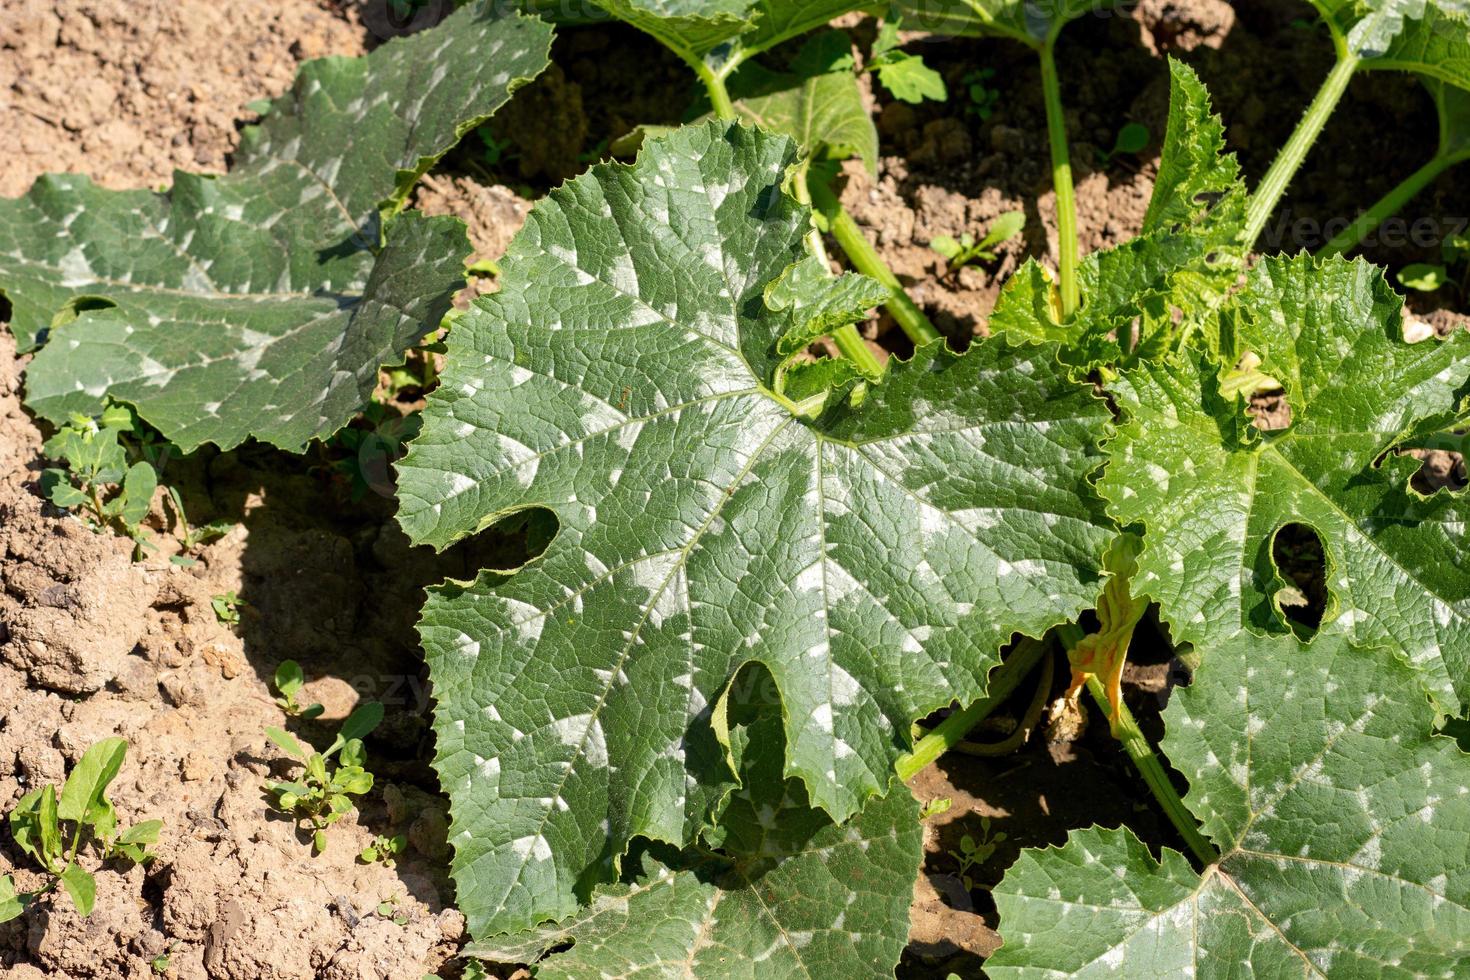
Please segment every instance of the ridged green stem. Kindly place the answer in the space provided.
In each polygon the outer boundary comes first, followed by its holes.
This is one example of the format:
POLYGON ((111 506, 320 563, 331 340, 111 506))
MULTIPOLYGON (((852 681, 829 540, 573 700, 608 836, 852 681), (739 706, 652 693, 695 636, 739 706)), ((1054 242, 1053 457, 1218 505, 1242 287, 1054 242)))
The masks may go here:
POLYGON ((1389 192, 1342 232, 1332 238, 1321 250, 1320 255, 1331 256, 1345 253, 1357 247, 1385 221, 1399 213, 1419 194, 1450 167, 1466 159, 1470 154, 1447 154, 1441 153, 1389 192))
POLYGON ((989 677, 986 697, 963 710, 952 714, 916 743, 912 751, 898 760, 894 768, 901 780, 907 782, 958 743, 1005 700, 1030 673, 1047 650, 1046 643, 1024 637, 1010 655, 989 677))
MULTIPOLYGON (((1123 747, 1146 784, 1191 852, 1206 866, 1217 863, 1219 854, 1202 833, 1194 816, 1184 804, 1152 746, 1125 704, 1119 704, 1119 718, 1113 719, 1106 690, 1101 680, 1094 675, 1088 675, 1087 685, 1089 692, 1110 723, 1123 747)), ((1079 627, 1070 624, 1059 629, 1057 634, 1069 652, 1085 635, 1079 627)))
POLYGON ((942 337, 920 308, 909 298, 902 285, 867 238, 858 224, 842 206, 833 191, 820 180, 810 183, 810 191, 815 207, 826 219, 831 233, 856 270, 880 282, 889 290, 890 298, 885 307, 916 347, 937 340, 942 337))
POLYGON ((726 75, 701 62, 690 60, 690 64, 704 85, 708 94, 715 114, 719 119, 728 121, 736 119, 737 115, 726 84, 726 75))
POLYGON ((1242 240, 1248 247, 1254 247, 1290 183, 1300 168, 1344 94, 1350 81, 1360 64, 1360 58, 1348 50, 1343 42, 1339 41, 1339 56, 1337 62, 1287 143, 1282 149, 1265 177, 1249 201, 1246 225, 1242 240))
POLYGON ((1071 317, 1080 304, 1080 286, 1078 276, 1080 253, 1076 201, 1067 130, 1055 57, 1056 34, 1053 34, 1039 49, 1057 214, 1060 288, 1063 318, 1071 317))

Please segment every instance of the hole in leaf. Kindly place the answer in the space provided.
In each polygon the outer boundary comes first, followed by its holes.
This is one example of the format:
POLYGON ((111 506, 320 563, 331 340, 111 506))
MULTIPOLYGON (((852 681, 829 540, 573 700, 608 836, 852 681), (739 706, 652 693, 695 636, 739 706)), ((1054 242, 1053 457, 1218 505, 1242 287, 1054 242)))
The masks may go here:
POLYGON ((1437 449, 1408 449, 1407 454, 1421 460, 1422 465, 1411 479, 1412 490, 1429 497, 1443 488, 1456 493, 1462 491, 1468 486, 1466 459, 1460 452, 1437 449))
POLYGON ((104 310, 113 308, 117 305, 111 300, 101 296, 78 296, 67 301, 53 316, 50 326, 53 330, 75 320, 85 313, 104 310))
POLYGON ((1470 752, 1470 719, 1462 718, 1451 718, 1446 721, 1439 731, 1441 735, 1456 739, 1462 751, 1470 752))
POLYGON ((1274 599, 1276 606, 1293 627, 1293 631, 1304 638, 1319 627, 1327 609, 1328 598, 1326 553, 1320 538, 1314 529, 1305 524, 1289 523, 1282 526, 1273 537, 1271 551, 1279 582, 1274 599))
POLYGON ((559 533, 559 521, 551 510, 543 508, 529 508, 508 515, 456 544, 449 552, 453 559, 463 563, 464 574, 458 577, 466 581, 474 579, 481 569, 509 574, 538 559, 559 533))
POLYGON ((1258 391, 1250 397, 1249 411, 1253 418, 1253 425, 1264 431, 1274 431, 1288 429, 1292 423, 1292 409, 1285 390, 1279 389, 1258 391))
POLYGON ((0 289, 0 323, 7 323, 11 320, 13 312, 13 308, 8 296, 0 289))

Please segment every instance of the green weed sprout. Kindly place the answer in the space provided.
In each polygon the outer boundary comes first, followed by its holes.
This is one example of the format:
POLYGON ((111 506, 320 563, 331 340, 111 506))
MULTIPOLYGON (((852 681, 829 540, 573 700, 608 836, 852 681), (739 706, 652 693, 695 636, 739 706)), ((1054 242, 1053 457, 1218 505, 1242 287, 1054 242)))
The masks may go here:
POLYGON ((360 852, 359 859, 365 863, 381 863, 390 868, 395 867, 397 858, 407 849, 407 835, 399 834, 390 836, 384 835, 376 835, 371 843, 360 852))
POLYGON ((995 247, 1014 238, 1023 231, 1026 219, 1023 211, 1013 211, 1001 215, 992 224, 985 236, 977 242, 971 233, 963 233, 959 239, 948 236, 939 236, 930 241, 930 247, 949 261, 949 266, 953 271, 977 262, 992 262, 998 258, 995 247))
POLYGON ((952 849, 947 853, 959 863, 958 873, 962 883, 967 891, 973 890, 974 882, 972 871, 977 865, 982 865, 992 857, 998 845, 1006 840, 1008 836, 1004 831, 991 834, 991 818, 987 816, 981 818, 981 835, 979 840, 968 834, 962 836, 958 850, 952 849))
POLYGON ((383 704, 377 702, 366 702, 356 708, 344 722, 332 744, 323 752, 309 752, 291 735, 280 728, 267 727, 265 731, 269 739, 305 766, 305 772, 301 780, 288 782, 271 781, 265 786, 277 809, 307 823, 313 829, 313 850, 320 855, 327 847, 327 829, 354 808, 350 797, 368 793, 373 787, 373 776, 363 768, 366 758, 362 739, 377 727, 384 714, 383 704), (328 768, 334 756, 338 756, 339 766, 328 768))
POLYGON ((211 597, 211 606, 219 623, 223 625, 238 626, 241 620, 240 609, 248 604, 234 590, 211 597))
POLYGON ((281 662, 274 673, 274 684, 281 696, 276 699, 276 704, 289 716, 308 720, 318 717, 324 710, 320 702, 302 706, 296 699, 296 695, 302 690, 305 680, 301 667, 295 660, 288 659, 281 662))
POLYGON ((1152 138, 1151 129, 1140 123, 1133 122, 1124 125, 1120 130, 1110 151, 1100 154, 1103 163, 1109 162, 1114 158, 1121 155, 1136 155, 1146 149, 1152 138))
POLYGON ((90 844, 102 861, 126 860, 142 864, 151 858, 146 847, 157 842, 163 824, 161 820, 144 821, 120 832, 115 809, 105 792, 123 764, 128 743, 121 737, 104 739, 89 748, 70 773, 59 793, 51 784, 23 795, 9 815, 11 834, 17 845, 51 878, 39 891, 18 894, 11 876, 0 876, 0 922, 18 917, 31 904, 60 885, 83 916, 89 916, 95 903, 95 877, 77 862, 82 849, 90 844))
POLYGON ((46 456, 64 465, 44 471, 41 483, 47 499, 61 509, 76 511, 93 530, 112 528, 135 540, 139 558, 149 539, 141 524, 146 517, 158 482, 155 468, 143 459, 129 465, 127 452, 119 437, 132 429, 133 417, 124 407, 111 406, 95 417, 72 412, 68 421, 42 448, 46 456))
POLYGON ((988 83, 996 76, 996 70, 992 68, 973 69, 966 73, 962 80, 969 102, 965 107, 966 114, 975 116, 983 122, 989 120, 999 106, 1001 95, 1000 90, 989 87, 988 83))
POLYGON ((943 102, 948 100, 948 91, 942 76, 924 63, 922 56, 903 51, 900 46, 898 17, 888 17, 882 24, 872 47, 868 67, 877 77, 879 82, 897 99, 912 104, 922 103, 926 99, 943 102))

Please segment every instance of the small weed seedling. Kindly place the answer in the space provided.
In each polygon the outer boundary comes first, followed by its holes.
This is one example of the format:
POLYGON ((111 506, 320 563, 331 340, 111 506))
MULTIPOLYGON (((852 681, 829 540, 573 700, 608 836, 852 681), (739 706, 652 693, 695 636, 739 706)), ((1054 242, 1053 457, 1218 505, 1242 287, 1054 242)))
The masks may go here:
POLYGON ((1101 163, 1107 164, 1116 157, 1124 155, 1135 155, 1143 152, 1151 142, 1152 134, 1148 127, 1139 123, 1128 123, 1121 128, 1110 151, 1100 154, 1101 163))
POLYGON ((175 949, 177 944, 170 944, 164 952, 154 957, 149 961, 150 969, 157 975, 162 976, 167 974, 170 968, 172 954, 175 949))
POLYGON ((159 820, 147 820, 119 833, 116 812, 105 791, 122 766, 128 743, 124 738, 106 738, 89 748, 71 772, 59 793, 50 785, 23 795, 8 817, 13 840, 52 878, 37 892, 17 894, 12 877, 0 875, 0 922, 15 918, 31 903, 61 885, 83 916, 90 916, 95 900, 95 877, 77 862, 82 849, 90 843, 103 861, 123 859, 142 864, 151 859, 146 847, 157 841, 163 822, 159 820))
POLYGON ((233 627, 238 626, 241 620, 240 610, 244 606, 248 605, 234 590, 211 597, 211 605, 219 623, 233 627))
POLYGON ((993 262, 998 258, 995 247, 1014 238, 1023 231, 1026 219, 1024 212, 1014 211, 999 216, 992 224, 986 235, 977 242, 970 233, 964 233, 958 240, 949 236, 940 236, 930 241, 930 247, 949 261, 949 267, 953 271, 978 262, 993 262))
POLYGON ((309 752, 290 734, 279 728, 269 727, 265 731, 270 740, 306 767, 303 779, 291 782, 269 782, 266 787, 278 809, 308 823, 313 830, 313 850, 320 855, 327 846, 327 829, 354 808, 350 797, 370 792, 374 777, 364 769, 365 755, 362 739, 381 723, 384 708, 380 702, 368 702, 361 705, 348 717, 331 745, 323 752, 309 752), (334 756, 338 756, 339 766, 328 768, 334 756))
POLYGON ((963 76, 962 82, 969 101, 965 108, 965 113, 987 122, 998 108, 1001 96, 999 89, 991 88, 988 83, 995 77, 996 71, 992 68, 984 68, 970 71, 963 76))
POLYGON ((216 521, 197 526, 190 524, 180 492, 174 486, 166 486, 166 498, 174 512, 177 525, 177 534, 181 553, 170 558, 171 563, 184 567, 190 567, 198 563, 191 555, 196 549, 227 534, 235 525, 228 521, 216 521))
POLYGON ((281 696, 276 699, 276 704, 289 716, 308 720, 319 716, 324 709, 321 703, 301 704, 295 699, 304 686, 304 675, 297 661, 288 659, 282 662, 277 668, 274 675, 274 684, 281 696))
POLYGON ((1434 292, 1448 285, 1455 285, 1463 293, 1470 278, 1470 234, 1461 233, 1448 236, 1441 244, 1442 261, 1438 263, 1418 263, 1407 265, 1397 273, 1398 282, 1406 288, 1424 292, 1434 292), (1457 281, 1455 273, 1458 267, 1463 273, 1457 281))
POLYGON ((129 465, 127 452, 119 437, 132 429, 132 415, 125 409, 112 405, 96 417, 75 413, 44 446, 46 456, 64 465, 44 471, 41 484, 50 502, 63 509, 76 511, 94 531, 110 527, 134 539, 138 558, 149 541, 141 525, 147 515, 157 483, 157 474, 151 463, 141 460, 129 465))
POLYGON ((402 834, 392 836, 382 835, 375 836, 372 842, 360 852, 359 858, 365 863, 381 863, 390 868, 394 867, 398 856, 403 853, 407 845, 407 837, 402 834))
POLYGON ((974 890, 975 885, 972 872, 977 865, 982 865, 992 857, 998 845, 1006 840, 1008 835, 1004 832, 991 833, 991 818, 981 817, 981 835, 979 841, 967 834, 961 838, 959 849, 948 852, 959 864, 958 874, 966 891, 974 890))

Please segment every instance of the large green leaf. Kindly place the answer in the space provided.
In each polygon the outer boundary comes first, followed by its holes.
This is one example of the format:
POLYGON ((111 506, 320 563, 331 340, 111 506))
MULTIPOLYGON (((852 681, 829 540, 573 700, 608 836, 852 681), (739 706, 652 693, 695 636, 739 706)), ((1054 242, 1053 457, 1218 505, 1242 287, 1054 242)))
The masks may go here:
POLYGON ((733 53, 725 51, 726 45, 738 49, 737 61, 824 24, 846 12, 883 6, 873 0, 592 0, 609 13, 651 35, 691 64, 701 63, 712 55, 723 61, 733 53))
POLYGON ((1165 848, 1158 862, 1128 830, 1075 831, 1063 848, 1025 852, 994 891, 1005 945, 985 965, 993 978, 1040 977, 1460 977, 1470 962, 1470 762, 1451 739, 1430 735, 1435 718, 1416 673, 1379 651, 1356 649, 1339 636, 1322 636, 1308 647, 1291 637, 1263 639, 1244 634, 1205 651, 1205 664, 1192 687, 1177 691, 1166 715, 1165 751, 1191 784, 1186 801, 1222 854, 1219 862, 1198 875, 1181 854, 1165 848))
POLYGON ((783 781, 779 716, 774 725, 761 724, 753 737, 774 747, 774 751, 753 750, 754 762, 743 769, 745 788, 733 796, 711 838, 722 850, 683 854, 663 863, 645 855, 641 880, 600 889, 587 907, 562 922, 470 946, 470 954, 513 963, 534 963, 538 979, 647 975, 720 978, 890 977, 907 941, 912 887, 924 853, 916 800, 896 780, 884 799, 873 802, 847 826, 835 826, 823 811, 810 807, 800 781, 783 781))
POLYGON ((1083 304, 1072 318, 1061 322, 1059 299, 1052 275, 1030 259, 1004 287, 988 325, 991 331, 1029 342, 1061 343, 1067 361, 1084 366, 1117 363, 1123 357, 1116 338, 1133 329, 1134 319, 1142 318, 1140 354, 1153 352, 1147 341, 1152 331, 1170 332, 1211 312, 1235 281, 1245 251, 1235 243, 1243 224, 1246 195, 1234 154, 1226 153, 1223 124, 1212 111, 1208 91, 1192 69, 1172 57, 1170 114, 1155 188, 1141 235, 1118 246, 1088 254, 1079 272, 1083 304))
POLYGON ((1287 629, 1275 601, 1281 582, 1271 555, 1275 535, 1287 524, 1308 524, 1323 541, 1331 600, 1326 614, 1359 643, 1389 645, 1419 667, 1442 706, 1470 702, 1470 571, 1465 562, 1467 506, 1463 497, 1445 492, 1424 499, 1408 486, 1419 461, 1392 453, 1406 438, 1447 425, 1461 405, 1461 388, 1470 372, 1470 336, 1411 345, 1403 339, 1402 301, 1374 266, 1337 259, 1320 262, 1307 256, 1263 261, 1226 315, 1220 343, 1229 363, 1248 352, 1261 358, 1260 371, 1283 383, 1291 400, 1291 428, 1266 436, 1247 426, 1241 403, 1220 393, 1217 365, 1208 357, 1191 353, 1126 374, 1112 388, 1129 418, 1110 448, 1112 460, 1099 486, 1120 523, 1142 522, 1148 530, 1135 588, 1159 601, 1178 639, 1196 642, 1204 651, 1243 628, 1270 633, 1287 629))
POLYGON ((1112 6, 1112 0, 956 0, 898 0, 906 28, 937 33, 971 36, 1007 36, 1033 46, 1039 46, 1069 22, 1090 12, 1100 12, 1112 6))
POLYGON ((1088 481, 1108 414, 1089 391, 1066 382, 1052 348, 1011 349, 996 341, 957 357, 936 343, 895 365, 856 408, 845 401, 815 421, 797 417, 770 389, 790 324, 791 297, 771 311, 763 291, 801 258, 809 214, 780 191, 796 151, 791 141, 737 124, 706 123, 648 143, 634 167, 598 166, 539 203, 506 258, 501 288, 456 325, 443 386, 431 397, 424 430, 399 468, 400 522, 415 541, 441 547, 531 507, 553 511, 560 531, 538 560, 515 574, 434 590, 421 629, 437 695, 438 768, 452 799, 459 899, 477 935, 571 913, 575 882, 603 874, 635 834, 684 845, 727 785, 724 758, 709 736, 709 712, 740 665, 758 660, 770 670, 786 707, 787 773, 804 779, 814 802, 840 820, 887 786, 891 764, 908 746, 910 721, 937 706, 979 696, 999 648, 1016 630, 1034 634, 1091 604, 1108 533, 1088 481))
POLYGON ((231 174, 221 177, 179 173, 170 192, 106 191, 75 175, 43 176, 23 199, 0 201, 0 286, 13 304, 12 327, 27 347, 51 327, 51 340, 27 373, 30 405, 53 421, 74 410, 89 412, 107 395, 135 404, 142 416, 187 450, 209 441, 230 448, 252 435, 291 450, 335 431, 362 405, 376 384, 378 368, 437 326, 460 279, 468 246, 461 224, 451 218, 392 217, 419 175, 546 64, 551 29, 534 19, 473 5, 428 32, 388 43, 362 59, 323 59, 304 65, 291 92, 272 103, 261 124, 245 131, 231 174))

